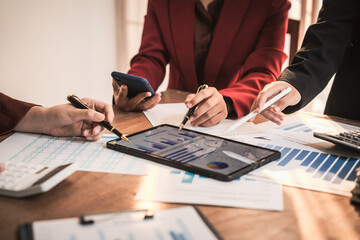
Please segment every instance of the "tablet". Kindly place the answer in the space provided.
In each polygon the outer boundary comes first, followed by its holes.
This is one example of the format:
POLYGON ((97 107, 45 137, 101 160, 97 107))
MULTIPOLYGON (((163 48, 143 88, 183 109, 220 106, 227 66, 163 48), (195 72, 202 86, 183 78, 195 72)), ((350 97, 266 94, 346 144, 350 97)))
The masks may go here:
POLYGON ((279 158, 281 154, 278 151, 227 139, 187 129, 180 130, 175 126, 164 124, 126 136, 131 142, 127 142, 120 139, 115 139, 107 142, 107 147, 121 152, 163 164, 208 177, 223 181, 231 181, 250 171, 279 158))

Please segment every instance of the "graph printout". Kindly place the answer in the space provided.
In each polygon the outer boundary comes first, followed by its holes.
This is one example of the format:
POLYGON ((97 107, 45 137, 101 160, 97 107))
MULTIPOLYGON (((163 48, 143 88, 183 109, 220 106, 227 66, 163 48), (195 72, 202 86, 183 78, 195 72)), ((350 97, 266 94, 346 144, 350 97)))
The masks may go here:
POLYGON ((26 162, 34 164, 40 164, 46 166, 60 165, 72 162, 78 162, 79 170, 128 174, 142 175, 146 175, 150 169, 159 166, 148 161, 112 150, 106 148, 106 142, 115 138, 115 135, 104 135, 100 141, 87 141, 82 138, 76 137, 55 137, 44 135, 33 134, 15 133, 0 144, 0 148, 1 162, 5 163, 9 161, 14 162, 26 162))
POLYGON ((360 158, 348 157, 330 154, 322 152, 309 148, 295 148, 287 146, 280 146, 268 144, 257 144, 264 147, 277 150, 281 152, 281 158, 266 165, 250 173, 250 175, 260 177, 269 178, 285 185, 293 186, 326 192, 347 196, 351 196, 351 190, 354 188, 356 176, 356 168, 360 167, 360 158))
POLYGON ((204 177, 196 174, 178 170, 168 170, 158 169, 147 176, 136 197, 137 200, 195 204, 213 205, 220 206, 247 208, 255 209, 283 211, 283 200, 282 185, 274 182, 264 181, 252 178, 247 175, 241 177, 230 182, 223 182, 204 177))

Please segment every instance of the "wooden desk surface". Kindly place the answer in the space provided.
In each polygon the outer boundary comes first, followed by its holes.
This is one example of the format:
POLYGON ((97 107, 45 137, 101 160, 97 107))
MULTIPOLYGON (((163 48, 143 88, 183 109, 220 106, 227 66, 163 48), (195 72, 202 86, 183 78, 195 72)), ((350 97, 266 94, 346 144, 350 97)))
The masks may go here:
MULTIPOLYGON (((199 208, 225 239, 360 239, 360 218, 347 197, 284 186, 284 211, 280 212, 209 206, 199 206, 199 208)), ((153 210, 183 206, 179 204, 151 203, 133 200, 143 180, 142 176, 101 173, 78 171, 47 193, 40 195, 23 199, 17 199, 5 197, 0 197, 0 239, 16 239, 16 230, 18 225, 25 222, 71 217, 75 217, 85 213, 92 213, 131 209, 138 209, 150 206, 153 210)), ((142 113, 124 113, 114 108, 116 116, 114 125, 127 134, 150 127, 150 124, 142 113)), ((168 91, 163 94, 162 102, 182 102, 187 94, 182 92, 174 91, 168 91)))

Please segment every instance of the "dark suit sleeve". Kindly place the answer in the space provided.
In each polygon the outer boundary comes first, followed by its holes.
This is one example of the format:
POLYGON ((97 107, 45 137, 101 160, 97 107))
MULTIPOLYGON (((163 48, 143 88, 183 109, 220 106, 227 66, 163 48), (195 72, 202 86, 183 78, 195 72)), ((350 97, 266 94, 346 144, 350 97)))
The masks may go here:
POLYGON ((25 102, 14 99, 0 92, 0 135, 2 135, 8 133, 14 129, 28 111, 31 108, 36 105, 29 103, 25 102))
POLYGON ((357 4, 357 0, 324 0, 323 5, 320 11, 317 23, 310 26, 307 31, 301 48, 296 54, 293 61, 290 66, 283 71, 278 80, 287 82, 293 85, 301 94, 301 100, 297 105, 287 107, 283 112, 288 113, 295 112, 306 105, 324 89, 331 78, 337 70, 340 64, 347 47, 351 44, 352 37, 358 11, 357 4))

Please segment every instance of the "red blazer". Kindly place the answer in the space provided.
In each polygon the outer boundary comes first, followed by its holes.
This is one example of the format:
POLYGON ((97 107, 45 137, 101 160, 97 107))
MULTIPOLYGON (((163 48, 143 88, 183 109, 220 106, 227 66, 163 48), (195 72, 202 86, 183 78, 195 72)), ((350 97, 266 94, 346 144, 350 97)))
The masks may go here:
MULTIPOLYGON (((248 113, 253 101, 263 86, 277 79, 280 73, 282 65, 287 56, 283 52, 285 37, 287 29, 288 16, 287 14, 290 4, 288 0, 225 0, 214 33, 205 66, 204 83, 217 88, 222 95, 232 99, 236 113, 238 117, 248 113)), ((155 91, 164 80, 166 64, 170 63, 170 74, 168 88, 196 92, 198 85, 194 60, 194 8, 195 0, 149 0, 147 13, 145 20, 141 45, 138 53, 131 61, 131 68, 127 73, 147 78, 155 91)))
POLYGON ((28 111, 31 108, 36 105, 29 103, 23 102, 12 98, 0 92, 0 135, 6 134, 14 129, 28 111))

